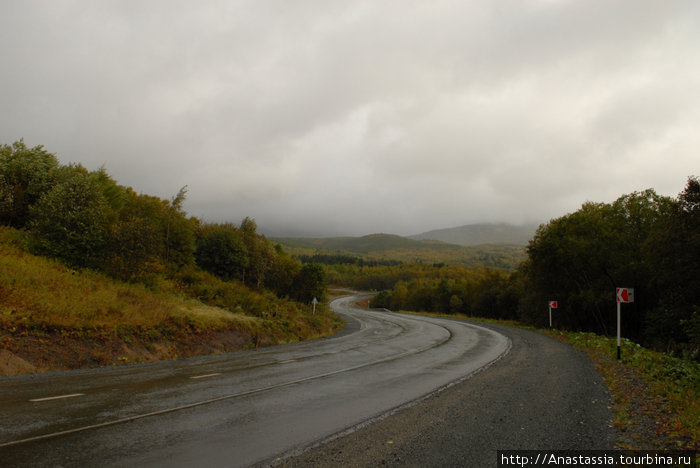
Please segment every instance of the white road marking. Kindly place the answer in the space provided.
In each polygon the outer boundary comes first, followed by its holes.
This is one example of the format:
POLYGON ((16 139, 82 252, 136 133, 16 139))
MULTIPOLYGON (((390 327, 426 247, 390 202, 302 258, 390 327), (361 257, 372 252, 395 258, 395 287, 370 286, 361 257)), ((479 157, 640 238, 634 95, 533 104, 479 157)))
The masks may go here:
POLYGON ((203 375, 189 377, 192 379, 199 379, 211 377, 221 375, 221 373, 211 373, 213 374, 209 374, 203 375))
MULTIPOLYGON (((232 399, 244 397, 260 393, 283 388, 360 369, 392 361, 414 354, 418 354, 440 346, 451 339, 452 335, 450 332, 450 337, 437 342, 430 343, 420 348, 404 351, 393 355, 385 356, 380 359, 362 363, 352 366, 276 384, 212 398, 207 400, 198 401, 180 406, 168 408, 148 413, 131 416, 119 419, 36 436, 9 442, 0 442, 0 448, 8 447, 62 436, 120 424, 146 418, 162 415, 232 399)), ((406 404, 411 405, 423 400, 473 376, 477 373, 487 368, 510 352, 512 343, 508 338, 506 349, 497 357, 487 364, 456 381, 442 387, 428 395, 406 404)), ((466 327, 481 328, 473 325, 465 325, 466 327)), ((77 396, 81 394, 75 394, 62 397, 77 396)), ((385 414, 393 414, 397 409, 385 414)))
POLYGON ((294 359, 289 359, 291 360, 278 361, 277 364, 282 364, 295 362, 298 360, 294 359))
POLYGON ((74 393, 76 394, 71 394, 55 396, 42 398, 32 399, 28 400, 31 402, 40 402, 52 400, 62 399, 76 397, 80 396, 84 396, 84 394, 80 393, 74 393))

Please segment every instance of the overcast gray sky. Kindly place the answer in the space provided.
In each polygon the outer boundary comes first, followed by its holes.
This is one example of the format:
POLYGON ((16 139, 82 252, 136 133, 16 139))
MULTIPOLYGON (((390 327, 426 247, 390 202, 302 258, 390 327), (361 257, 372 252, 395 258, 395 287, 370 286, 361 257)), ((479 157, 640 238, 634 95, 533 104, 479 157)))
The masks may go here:
POLYGON ((30 146, 42 144, 63 163, 78 162, 93 170, 103 165, 120 184, 168 199, 188 184, 187 212, 208 221, 233 221, 251 215, 268 234, 360 235, 383 231, 403 235, 478 222, 541 222, 576 210, 586 201, 610 202, 624 193, 651 188, 664 195, 677 196, 690 175, 700 175, 700 2, 693 0, 510 0, 478 1, 286 0, 204 1, 0 0, 0 143, 8 144, 21 138, 30 146))

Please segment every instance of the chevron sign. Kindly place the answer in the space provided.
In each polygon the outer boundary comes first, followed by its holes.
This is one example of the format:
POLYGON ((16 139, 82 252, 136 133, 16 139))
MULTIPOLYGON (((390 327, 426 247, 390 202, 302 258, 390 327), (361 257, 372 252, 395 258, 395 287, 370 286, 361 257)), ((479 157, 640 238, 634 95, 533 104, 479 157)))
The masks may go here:
POLYGON ((634 288, 616 288, 616 302, 621 303, 630 303, 634 302, 634 288))

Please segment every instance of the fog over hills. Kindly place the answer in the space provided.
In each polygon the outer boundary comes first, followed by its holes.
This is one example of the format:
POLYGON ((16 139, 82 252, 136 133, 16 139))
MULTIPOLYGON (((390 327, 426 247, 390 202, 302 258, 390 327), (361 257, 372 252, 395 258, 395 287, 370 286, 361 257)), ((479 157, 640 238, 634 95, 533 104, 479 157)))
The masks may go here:
POLYGON ((272 241, 283 245, 286 251, 294 255, 344 255, 357 256, 365 258, 413 263, 446 264, 467 267, 486 267, 510 271, 516 268, 524 258, 525 253, 522 245, 493 243, 467 246, 430 239, 418 240, 391 234, 372 234, 359 237, 270 237, 272 241))
POLYGON ((434 230, 410 236, 408 238, 416 240, 436 240, 449 243, 466 246, 471 246, 483 244, 495 244, 526 245, 534 235, 537 228, 538 224, 515 225, 507 223, 480 223, 478 224, 471 224, 458 227, 434 230))
MULTIPOLYGON (((419 248, 427 246, 415 241, 433 241, 462 246, 475 246, 484 244, 525 246, 534 235, 539 224, 531 223, 519 225, 501 222, 499 223, 478 223, 449 228, 433 230, 414 235, 402 236, 394 234, 373 234, 362 236, 347 236, 326 235, 316 232, 289 230, 273 231, 261 226, 261 230, 268 238, 302 241, 305 247, 327 248, 360 252, 367 250, 365 246, 358 249, 359 244, 372 244, 371 250, 377 250, 377 243, 380 238, 383 244, 390 243, 392 248, 419 248)), ((436 244, 432 243, 431 248, 436 248, 436 244)))

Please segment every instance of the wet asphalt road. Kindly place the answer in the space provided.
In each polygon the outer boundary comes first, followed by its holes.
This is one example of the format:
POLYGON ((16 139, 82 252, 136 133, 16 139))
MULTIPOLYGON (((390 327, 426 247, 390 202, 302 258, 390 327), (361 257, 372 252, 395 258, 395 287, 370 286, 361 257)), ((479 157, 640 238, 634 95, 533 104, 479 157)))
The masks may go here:
POLYGON ((335 337, 314 342, 156 364, 0 379, 0 466, 243 466, 273 462, 327 437, 378 416, 472 374, 506 355, 512 342, 501 333, 462 322, 355 309, 348 306, 352 298, 340 298, 331 306, 349 320, 345 331, 335 337))
POLYGON ((298 455, 281 460, 280 468, 347 467, 472 467, 485 468, 498 466, 498 452, 505 450, 531 450, 543 455, 554 450, 569 450, 577 454, 587 450, 611 450, 614 446, 616 434, 612 422, 611 397, 601 376, 587 357, 570 346, 536 332, 510 327, 486 324, 485 326, 507 335, 513 343, 510 352, 484 370, 423 400, 418 404, 407 407, 360 429, 328 440, 298 455))

